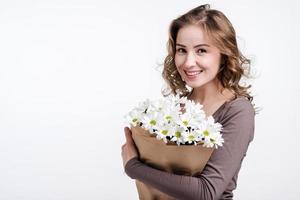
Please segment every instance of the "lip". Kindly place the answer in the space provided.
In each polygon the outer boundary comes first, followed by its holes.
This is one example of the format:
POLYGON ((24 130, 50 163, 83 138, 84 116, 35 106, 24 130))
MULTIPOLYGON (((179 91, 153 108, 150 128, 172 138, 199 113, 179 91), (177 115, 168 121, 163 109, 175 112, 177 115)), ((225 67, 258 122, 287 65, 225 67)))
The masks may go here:
POLYGON ((199 70, 183 70, 186 72, 195 72, 204 71, 201 69, 199 70))
POLYGON ((184 70, 186 77, 190 80, 196 79, 203 71, 204 70, 184 70))

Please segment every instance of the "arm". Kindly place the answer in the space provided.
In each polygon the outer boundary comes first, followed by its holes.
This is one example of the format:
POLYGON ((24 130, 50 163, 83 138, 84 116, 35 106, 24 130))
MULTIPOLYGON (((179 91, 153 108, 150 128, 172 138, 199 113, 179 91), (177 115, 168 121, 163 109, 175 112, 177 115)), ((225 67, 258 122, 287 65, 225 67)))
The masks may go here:
POLYGON ((247 149, 250 142, 253 138, 254 130, 254 113, 251 103, 244 101, 237 101, 233 104, 231 104, 227 112, 221 121, 223 125, 223 137, 225 141, 223 147, 216 149, 213 153, 204 169, 198 177, 193 177, 177 175, 152 168, 139 161, 137 157, 131 159, 125 166, 125 171, 131 178, 136 179, 148 184, 169 195, 181 199, 218 199, 222 194, 233 177, 240 167, 243 159, 246 154, 247 149))

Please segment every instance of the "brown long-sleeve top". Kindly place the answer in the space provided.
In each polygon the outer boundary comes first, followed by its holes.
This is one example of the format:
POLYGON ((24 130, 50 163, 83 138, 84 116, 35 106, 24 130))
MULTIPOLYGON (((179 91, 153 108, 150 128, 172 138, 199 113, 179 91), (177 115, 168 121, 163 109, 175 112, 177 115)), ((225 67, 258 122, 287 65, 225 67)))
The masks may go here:
POLYGON ((205 167, 199 175, 192 177, 190 176, 178 175, 152 168, 143 163, 136 157, 133 158, 126 163, 125 167, 125 171, 130 178, 136 179, 157 189, 177 199, 188 200, 220 200, 229 200, 233 199, 233 190, 236 188, 238 175, 243 159, 246 155, 249 143, 253 140, 254 134, 254 120, 255 112, 251 103, 246 98, 238 97, 233 100, 224 103, 213 115, 216 121, 222 124, 223 128, 222 132, 224 140, 223 146, 215 149, 205 167))

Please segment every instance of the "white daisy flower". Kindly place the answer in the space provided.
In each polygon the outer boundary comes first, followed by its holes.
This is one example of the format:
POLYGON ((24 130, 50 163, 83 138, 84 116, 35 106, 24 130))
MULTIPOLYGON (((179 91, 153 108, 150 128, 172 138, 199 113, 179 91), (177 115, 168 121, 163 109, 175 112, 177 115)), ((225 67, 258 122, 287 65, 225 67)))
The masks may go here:
POLYGON ((177 126, 171 131, 173 131, 171 141, 178 143, 176 144, 178 145, 183 144, 185 143, 184 138, 185 129, 179 126, 177 126))
POLYGON ((178 94, 176 95, 169 95, 168 97, 154 101, 147 100, 138 104, 140 105, 135 108, 125 116, 126 122, 133 126, 140 126, 147 130, 152 134, 155 134, 156 138, 167 143, 169 140, 176 143, 178 145, 187 143, 196 145, 200 141, 207 147, 215 147, 222 146, 224 141, 220 133, 222 129, 221 124, 215 122, 212 116, 207 118, 202 108, 202 105, 193 101, 189 100, 185 97, 180 98, 178 94))
POLYGON ((173 130, 172 126, 168 125, 163 125, 165 126, 160 127, 157 132, 156 135, 157 133, 157 139, 162 140, 166 143, 168 142, 167 139, 168 136, 170 138, 172 135, 172 128, 173 130))
POLYGON ((204 120, 206 116, 204 111, 202 109, 203 106, 201 104, 193 102, 195 101, 187 101, 185 105, 185 109, 187 113, 191 113, 195 118, 200 119, 197 121, 201 121, 204 120))
POLYGON ((137 126, 140 123, 141 117, 142 116, 140 112, 139 112, 135 109, 131 111, 126 115, 125 116, 125 121, 131 125, 133 126, 137 126))
POLYGON ((184 135, 184 142, 189 142, 187 143, 192 144, 196 145, 197 143, 196 139, 198 136, 197 137, 198 133, 194 131, 190 132, 189 132, 185 134, 184 135))
POLYGON ((149 99, 144 100, 146 101, 141 102, 140 101, 138 105, 135 109, 141 113, 145 113, 144 114, 148 113, 149 107, 152 103, 149 99))
POLYGON ((220 132, 222 129, 222 127, 220 123, 216 123, 214 122, 214 118, 211 116, 207 118, 207 119, 204 123, 203 122, 201 127, 202 129, 202 142, 204 143, 203 146, 207 147, 211 147, 216 146, 216 149, 218 145, 221 146, 224 141, 220 133, 220 132))
POLYGON ((162 110, 163 120, 164 118, 164 123, 169 124, 173 124, 177 121, 178 121, 179 114, 178 111, 173 109, 173 110, 169 108, 167 109, 162 110))
POLYGON ((221 134, 214 132, 216 133, 212 133, 210 137, 210 140, 214 145, 217 150, 218 146, 223 146, 224 140, 225 139, 223 139, 221 134))
POLYGON ((196 117, 191 113, 188 112, 184 112, 186 113, 180 115, 179 120, 177 122, 178 124, 186 129, 189 127, 192 127, 197 128, 201 122, 201 120, 196 117))
POLYGON ((151 113, 150 113, 146 115, 141 118, 142 126, 143 127, 147 130, 149 130, 150 133, 155 133, 155 130, 158 130, 159 126, 159 122, 160 122, 162 118, 160 114, 161 113, 155 112, 151 113))

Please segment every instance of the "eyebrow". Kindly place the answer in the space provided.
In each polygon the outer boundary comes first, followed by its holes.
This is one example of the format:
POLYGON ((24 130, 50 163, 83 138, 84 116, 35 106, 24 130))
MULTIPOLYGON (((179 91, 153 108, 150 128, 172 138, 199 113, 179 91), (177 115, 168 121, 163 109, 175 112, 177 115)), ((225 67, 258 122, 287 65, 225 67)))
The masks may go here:
MULTIPOLYGON (((207 44, 199 44, 195 46, 193 47, 195 48, 200 47, 203 46, 211 47, 207 44)), ((178 46, 187 47, 185 45, 177 43, 176 46, 178 46)))

